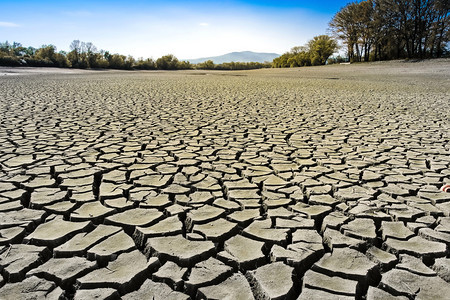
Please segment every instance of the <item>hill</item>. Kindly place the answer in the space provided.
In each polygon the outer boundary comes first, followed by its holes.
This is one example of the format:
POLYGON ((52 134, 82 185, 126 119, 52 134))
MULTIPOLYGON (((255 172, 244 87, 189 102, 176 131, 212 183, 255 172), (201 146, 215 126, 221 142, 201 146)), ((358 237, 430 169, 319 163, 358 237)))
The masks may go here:
POLYGON ((273 59, 281 55, 274 53, 261 53, 249 51, 243 51, 241 52, 233 52, 225 54, 220 56, 208 57, 193 59, 185 59, 194 64, 204 62, 208 60, 212 60, 215 64, 219 64, 227 62, 258 62, 262 63, 266 62, 272 62, 273 59))

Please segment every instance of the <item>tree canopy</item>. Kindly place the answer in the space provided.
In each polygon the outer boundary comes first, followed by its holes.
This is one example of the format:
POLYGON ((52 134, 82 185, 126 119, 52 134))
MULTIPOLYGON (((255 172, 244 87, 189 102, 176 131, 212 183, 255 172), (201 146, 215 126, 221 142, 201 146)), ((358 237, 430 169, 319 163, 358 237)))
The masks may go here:
POLYGON ((171 70, 194 69, 223 70, 240 70, 264 68, 268 68, 272 65, 253 62, 247 63, 234 62, 219 64, 215 64, 211 61, 206 62, 194 65, 187 61, 181 61, 172 54, 165 55, 155 60, 148 58, 147 59, 141 58, 136 59, 131 56, 127 56, 119 54, 112 54, 108 51, 100 50, 91 42, 83 42, 75 39, 70 45, 70 52, 58 51, 54 45, 44 45, 37 49, 30 47, 23 47, 22 44, 15 42, 11 44, 7 42, 0 44, 0 65, 7 66, 22 66, 79 68, 83 69, 90 68, 104 68, 129 70, 133 69, 140 70, 171 70))
POLYGON ((309 66, 324 65, 327 61, 330 56, 337 51, 338 47, 337 43, 334 39, 327 35, 321 35, 315 37, 308 42, 305 46, 299 46, 293 47, 290 51, 285 53, 281 56, 273 60, 273 67, 279 68, 288 67, 296 67, 309 66))
POLYGON ((212 70, 241 70, 274 67, 296 67, 322 65, 329 63, 341 62, 345 58, 332 56, 339 49, 337 41, 341 41, 345 48, 348 60, 352 62, 409 58, 436 58, 450 55, 449 45, 450 35, 450 2, 446 0, 362 0, 349 3, 336 13, 329 24, 332 35, 320 35, 313 38, 305 46, 297 46, 273 60, 272 64, 252 62, 247 63, 235 62, 216 64, 210 60, 194 65, 186 61, 181 61, 171 54, 163 56, 155 60, 151 59, 136 58, 98 49, 93 43, 75 40, 71 43, 69 52, 60 51, 53 45, 44 45, 40 48, 26 47, 17 42, 10 43, 6 42, 0 44, 0 65, 7 66, 23 66, 87 68, 99 68, 153 70, 205 69, 212 70))
POLYGON ((404 58, 428 58, 441 57, 448 54, 449 29, 450 19, 449 9, 450 5, 448 0, 365 0, 363 1, 350 3, 337 12, 329 24, 334 36, 342 41, 346 47, 348 57, 352 61, 382 60, 404 58))

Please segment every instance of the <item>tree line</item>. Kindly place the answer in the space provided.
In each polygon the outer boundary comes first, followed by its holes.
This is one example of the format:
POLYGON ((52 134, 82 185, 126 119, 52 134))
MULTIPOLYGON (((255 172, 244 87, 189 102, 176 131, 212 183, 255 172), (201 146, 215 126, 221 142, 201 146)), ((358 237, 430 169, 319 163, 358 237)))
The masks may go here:
POLYGON ((450 16, 449 12, 450 2, 446 0, 364 0, 349 3, 334 15, 329 25, 332 36, 324 35, 316 36, 305 45, 294 47, 288 52, 273 60, 273 67, 296 67, 320 65, 338 63, 346 61, 355 62, 400 59, 415 59, 448 57, 450 53, 448 48, 450 37, 450 16), (337 40, 342 41, 346 49, 347 57, 330 57, 339 49, 337 40))
POLYGON ((100 50, 91 42, 82 42, 78 40, 74 40, 70 45, 70 52, 60 51, 53 45, 44 45, 40 48, 26 47, 17 42, 9 43, 8 42, 0 43, 0 66, 21 66, 75 68, 85 69, 89 68, 94 69, 153 70, 172 70, 195 69, 222 70, 241 70, 265 68, 271 67, 270 63, 247 62, 249 63, 235 62, 218 64, 214 64, 212 60, 197 64, 192 64, 187 61, 181 61, 171 54, 165 55, 155 60, 148 58, 146 59, 142 58, 136 59, 131 56, 127 56, 119 54, 112 54, 108 51, 100 50))
POLYGON ((303 46, 294 47, 288 52, 274 59, 272 63, 238 62, 215 64, 211 60, 196 64, 179 60, 173 55, 165 55, 155 60, 151 59, 136 58, 119 54, 112 54, 108 51, 99 50, 90 42, 81 42, 75 39, 70 46, 70 52, 58 51, 54 45, 44 45, 40 48, 26 47, 19 43, 0 43, 0 65, 7 66, 24 66, 76 68, 97 68, 155 70, 199 69, 216 70, 242 70, 275 67, 295 67, 321 65, 349 61, 353 62, 413 58, 436 58, 449 56, 450 25, 449 0, 363 0, 349 3, 336 13, 329 24, 332 37, 325 35, 316 36, 303 46), (331 57, 339 48, 337 40, 342 41, 346 49, 347 58, 331 57))
POLYGON ((450 16, 449 12, 450 2, 446 0, 365 0, 363 1, 350 3, 337 12, 329 24, 334 36, 343 41, 350 61, 365 61, 399 59, 428 58, 436 58, 450 55, 448 49, 450 16))
POLYGON ((323 65, 328 62, 330 56, 338 49, 338 45, 336 41, 327 35, 321 35, 315 37, 306 44, 307 45, 293 47, 290 51, 285 53, 279 57, 273 60, 273 67, 277 68, 310 66, 323 65))

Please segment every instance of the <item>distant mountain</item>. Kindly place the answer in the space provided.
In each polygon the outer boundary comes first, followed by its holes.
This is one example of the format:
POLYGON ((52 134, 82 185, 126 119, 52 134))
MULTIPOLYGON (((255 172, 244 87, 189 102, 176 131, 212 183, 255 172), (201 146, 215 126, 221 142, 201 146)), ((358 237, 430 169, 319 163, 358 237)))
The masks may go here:
POLYGON ((219 64, 227 62, 258 62, 262 63, 266 62, 272 62, 274 58, 281 56, 275 53, 260 53, 249 51, 243 51, 241 52, 234 52, 226 54, 220 56, 208 57, 193 59, 185 59, 193 64, 204 62, 208 60, 212 60, 215 64, 219 64))

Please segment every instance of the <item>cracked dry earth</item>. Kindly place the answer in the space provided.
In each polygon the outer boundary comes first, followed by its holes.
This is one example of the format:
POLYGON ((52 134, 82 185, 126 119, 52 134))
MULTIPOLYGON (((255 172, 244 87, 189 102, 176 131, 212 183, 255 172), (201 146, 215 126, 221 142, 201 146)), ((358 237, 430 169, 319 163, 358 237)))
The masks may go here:
POLYGON ((374 64, 281 70, 264 70, 241 72, 76 72, 69 74, 35 73, 0 77, 0 299, 11 299, 389 299, 446 299, 450 292, 450 194, 439 190, 450 178, 449 60, 435 62, 374 64))

